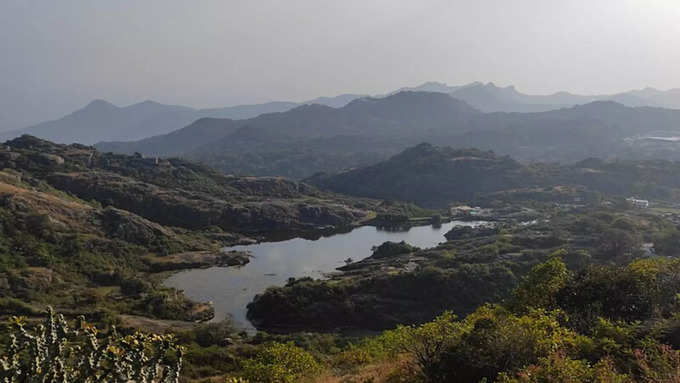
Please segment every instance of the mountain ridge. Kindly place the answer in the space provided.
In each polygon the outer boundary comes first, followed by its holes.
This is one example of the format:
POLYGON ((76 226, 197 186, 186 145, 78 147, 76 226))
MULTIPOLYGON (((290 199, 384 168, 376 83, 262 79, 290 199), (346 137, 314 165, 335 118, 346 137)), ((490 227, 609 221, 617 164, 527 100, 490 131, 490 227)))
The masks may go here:
POLYGON ((265 114, 249 120, 202 120, 169 135, 155 137, 131 143, 98 143, 100 150, 130 153, 138 152, 155 156, 181 156, 211 165, 228 173, 263 175, 280 175, 300 179, 320 171, 335 172, 380 161, 420 142, 432 142, 459 147, 476 147, 527 161, 576 161, 587 157, 628 156, 645 156, 680 159, 680 151, 670 144, 654 146, 636 138, 647 136, 652 132, 666 132, 673 135, 680 135, 680 111, 654 107, 629 107, 614 101, 596 101, 586 104, 542 112, 527 113, 507 112, 484 113, 446 93, 403 91, 383 98, 371 97, 354 100, 342 108, 313 105, 302 106, 285 112, 265 114), (187 136, 186 143, 176 137, 187 136))
POLYGON ((197 120, 205 117, 243 119, 251 118, 265 113, 282 112, 298 106, 313 103, 325 103, 337 107, 342 106, 358 95, 345 94, 335 97, 322 97, 301 103, 295 102, 278 101, 246 105, 237 105, 228 107, 199 109, 178 105, 170 105, 148 100, 124 106, 118 106, 101 98, 93 100, 83 107, 60 118, 44 122, 25 128, 0 132, 0 141, 8 140, 25 134, 34 135, 44 139, 60 143, 69 143, 94 144, 101 141, 133 141, 171 132, 182 128, 197 120))
MULTIPOLYGON (((94 100, 84 107, 61 118, 40 123, 26 128, 0 132, 0 140, 7 140, 27 133, 56 142, 93 144, 103 141, 134 141, 178 130, 203 117, 239 119, 249 119, 266 113, 283 112, 305 104, 319 104, 340 108, 357 99, 367 97, 367 95, 347 93, 332 97, 320 97, 302 102, 278 101, 247 105, 237 105, 228 107, 199 109, 178 105, 166 105, 150 100, 120 107, 101 99, 94 100), (88 112, 89 118, 82 116, 82 112, 88 112), (94 114, 95 109, 101 111, 101 115, 94 114)), ((439 82, 430 81, 414 87, 406 87, 372 98, 383 98, 404 91, 422 91, 447 93, 484 112, 542 112, 605 99, 617 101, 629 106, 651 106, 680 109, 680 89, 660 90, 649 87, 610 95, 579 95, 562 91, 546 95, 533 95, 520 92, 513 86, 500 87, 492 83, 474 82, 462 85, 450 85, 439 82)))

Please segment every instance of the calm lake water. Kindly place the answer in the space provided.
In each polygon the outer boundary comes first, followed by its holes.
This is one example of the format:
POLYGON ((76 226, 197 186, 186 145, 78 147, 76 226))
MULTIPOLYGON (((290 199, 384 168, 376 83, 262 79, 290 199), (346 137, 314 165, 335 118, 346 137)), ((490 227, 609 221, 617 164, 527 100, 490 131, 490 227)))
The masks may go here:
POLYGON ((350 256, 355 262, 371 255, 371 248, 386 241, 398 242, 403 240, 412 245, 424 248, 432 247, 444 241, 444 234, 455 226, 475 226, 475 222, 454 221, 442 224, 440 227, 424 226, 413 227, 405 231, 386 231, 370 226, 359 227, 347 233, 333 235, 315 240, 297 238, 279 242, 266 242, 257 244, 231 247, 226 250, 249 251, 253 256, 248 264, 242 267, 218 267, 188 270, 175 274, 165 281, 166 286, 184 290, 186 296, 194 300, 213 302, 215 310, 215 322, 231 316, 235 326, 251 332, 253 328, 246 318, 246 305, 251 302, 255 295, 261 293, 268 287, 276 285, 284 285, 290 277, 305 277, 322 278, 325 273, 333 272, 336 268, 344 265, 344 261, 350 256))

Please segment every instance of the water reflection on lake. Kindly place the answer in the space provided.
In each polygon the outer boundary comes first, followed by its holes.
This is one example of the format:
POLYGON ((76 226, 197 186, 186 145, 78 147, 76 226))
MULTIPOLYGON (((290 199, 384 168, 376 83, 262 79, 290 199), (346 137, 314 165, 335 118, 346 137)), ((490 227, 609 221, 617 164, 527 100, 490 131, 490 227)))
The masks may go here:
POLYGON ((220 320, 230 315, 237 327, 252 331, 252 325, 246 320, 246 306, 256 294, 263 292, 269 286, 285 284, 288 278, 308 276, 318 278, 344 264, 344 260, 350 257, 356 261, 363 259, 371 254, 371 248, 386 241, 405 241, 412 245, 424 248, 432 247, 445 240, 444 234, 455 226, 477 224, 473 222, 454 221, 437 226, 420 226, 401 231, 385 230, 370 226, 357 228, 347 233, 338 234, 313 240, 297 238, 279 242, 267 242, 258 244, 232 247, 227 250, 245 250, 253 254, 250 263, 241 268, 221 267, 189 270, 175 274, 165 281, 165 285, 183 290, 188 298, 200 301, 213 301, 215 310, 215 320, 220 320))

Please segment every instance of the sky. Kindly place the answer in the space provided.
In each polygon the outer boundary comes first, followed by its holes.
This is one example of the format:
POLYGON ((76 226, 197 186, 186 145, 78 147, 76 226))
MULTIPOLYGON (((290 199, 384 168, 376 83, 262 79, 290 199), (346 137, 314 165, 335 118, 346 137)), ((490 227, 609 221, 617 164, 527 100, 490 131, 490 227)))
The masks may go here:
POLYGON ((680 2, 676 0, 411 0, 108 0, 0 0, 0 130, 25 126, 67 114, 94 99, 104 99, 121 106, 149 99, 164 103, 201 107, 215 107, 278 100, 298 101, 346 93, 376 94, 435 80, 453 85, 475 81, 492 82, 500 86, 514 85, 522 92, 540 94, 564 91, 589 94, 612 93, 649 86, 665 89, 680 87, 680 2))

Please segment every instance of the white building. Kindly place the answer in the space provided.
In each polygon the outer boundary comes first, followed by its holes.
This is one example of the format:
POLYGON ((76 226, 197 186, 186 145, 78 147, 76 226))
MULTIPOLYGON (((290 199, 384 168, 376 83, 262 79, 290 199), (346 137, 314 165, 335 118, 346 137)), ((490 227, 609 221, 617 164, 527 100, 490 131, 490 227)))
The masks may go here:
POLYGON ((649 207, 649 201, 647 200, 636 199, 635 197, 631 197, 626 199, 626 201, 632 205, 634 207, 638 208, 645 209, 649 207))

